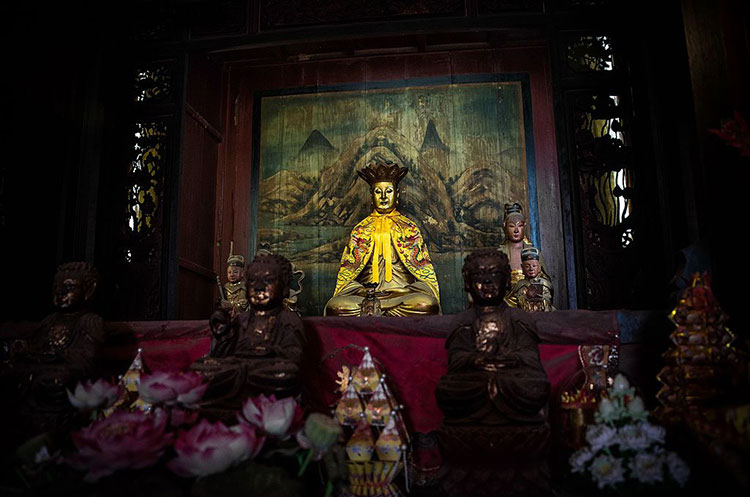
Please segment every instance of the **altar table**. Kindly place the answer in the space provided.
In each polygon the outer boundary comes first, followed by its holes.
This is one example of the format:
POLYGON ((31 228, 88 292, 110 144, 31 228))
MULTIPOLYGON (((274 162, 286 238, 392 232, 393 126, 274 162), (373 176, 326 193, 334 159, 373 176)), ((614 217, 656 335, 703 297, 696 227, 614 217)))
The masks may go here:
MULTIPOLYGON (((438 429, 442 416, 434 399, 434 391, 440 377, 446 372, 447 356, 444 343, 451 330, 452 316, 427 316, 423 317, 313 317, 303 318, 308 342, 302 371, 303 393, 306 405, 319 412, 329 412, 337 397, 336 373, 343 365, 356 366, 361 359, 363 347, 367 346, 376 362, 386 373, 388 383, 399 402, 403 404, 407 425, 412 431, 427 432, 438 429)), ((553 402, 579 377, 580 365, 577 352, 578 344, 619 344, 617 311, 586 311, 578 310, 535 314, 540 343, 540 353, 543 365, 551 381, 553 402)), ((108 347, 111 360, 121 364, 140 346, 145 365, 151 370, 182 370, 209 351, 210 331, 206 321, 164 321, 160 322, 112 322, 105 324, 114 342, 108 347)))

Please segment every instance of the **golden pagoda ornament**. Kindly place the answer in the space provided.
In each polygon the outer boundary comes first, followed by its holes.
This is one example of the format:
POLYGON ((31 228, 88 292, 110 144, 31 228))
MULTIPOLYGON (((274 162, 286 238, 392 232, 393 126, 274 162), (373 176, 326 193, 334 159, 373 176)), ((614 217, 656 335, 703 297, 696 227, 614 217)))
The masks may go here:
POLYGON ((737 386, 739 370, 739 358, 733 344, 736 336, 724 325, 728 319, 716 300, 711 288, 709 275, 696 273, 693 277, 691 286, 685 290, 676 308, 671 312, 670 317, 676 328, 669 336, 674 345, 663 354, 665 365, 656 377, 662 384, 656 398, 663 404, 654 413, 665 422, 681 419, 685 412, 703 405, 721 403, 721 400, 732 396, 737 386))
POLYGON ((690 450, 701 450, 730 475, 743 488, 750 488, 750 479, 747 472, 750 462, 750 413, 747 394, 750 390, 749 368, 746 351, 734 348, 735 336, 726 325, 728 318, 719 305, 711 289, 709 275, 696 273, 690 286, 684 292, 670 317, 676 328, 669 336, 674 345, 663 354, 664 366, 656 377, 663 384, 656 396, 662 405, 653 412, 662 422, 689 433, 691 442, 696 443, 690 450))
POLYGON ((138 347, 136 355, 125 373, 119 377, 119 382, 122 387, 122 393, 112 406, 103 411, 104 417, 109 417, 117 408, 126 408, 131 411, 136 410, 140 410, 146 412, 150 412, 152 408, 151 404, 147 403, 141 399, 138 393, 141 375, 146 373, 142 357, 142 349, 138 347))
POLYGON ((359 462, 367 462, 371 460, 375 444, 370 426, 365 419, 361 419, 353 434, 347 443, 346 448, 347 455, 350 461, 359 462))
POLYGON ((374 363, 370 354, 369 347, 364 347, 365 353, 361 362, 352 376, 352 382, 354 385, 357 392, 361 394, 368 394, 374 392, 380 381, 380 375, 374 363))
POLYGON ((402 440, 394 419, 390 418, 384 429, 381 433, 375 445, 375 449, 379 460, 394 462, 400 459, 401 453, 404 448, 402 440))
MULTIPOLYGON (((334 417, 344 428, 349 475, 349 486, 342 496, 348 497, 371 496, 402 497, 401 491, 395 483, 396 477, 408 468, 407 459, 409 455, 409 438, 401 413, 403 406, 397 403, 386 382, 386 374, 377 368, 368 348, 365 347, 361 362, 353 371, 351 378, 347 379, 348 366, 344 366, 338 375, 337 385, 340 392, 344 384, 347 387, 334 407, 334 417)), ((408 478, 405 478, 406 484, 408 492, 408 478)))
POLYGON ((391 411, 391 405, 386 396, 384 387, 385 383, 381 382, 378 386, 366 405, 365 411, 365 416, 368 423, 374 426, 385 426, 390 419, 391 411))
POLYGON ((351 382, 338 403, 334 412, 334 416, 339 423, 344 426, 357 426, 363 415, 363 410, 362 403, 355 390, 354 386, 351 382))

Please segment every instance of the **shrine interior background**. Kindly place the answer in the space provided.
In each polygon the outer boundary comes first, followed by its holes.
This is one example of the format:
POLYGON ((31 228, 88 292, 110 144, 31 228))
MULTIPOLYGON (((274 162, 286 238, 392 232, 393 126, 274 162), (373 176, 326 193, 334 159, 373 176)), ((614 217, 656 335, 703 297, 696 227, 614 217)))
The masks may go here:
MULTIPOLYGON (((743 240, 746 159, 709 130, 749 110, 748 4, 739 0, 646 2, 555 0, 449 0, 364 2, 232 0, 144 1, 118 3, 116 14, 84 3, 10 5, 6 83, 6 151, 0 176, 0 226, 5 293, 0 321, 37 321, 50 311, 49 286, 57 264, 72 260, 92 261, 102 274, 97 310, 108 320, 206 319, 216 298, 215 274, 223 274, 230 240, 236 253, 251 255, 258 240, 258 145, 258 103, 262 95, 335 88, 372 88, 385 81, 398 88, 430 81, 451 84, 489 75, 520 74, 526 86, 534 149, 536 222, 531 226, 554 276, 557 308, 668 310, 683 282, 673 278, 683 270, 711 267, 714 290, 740 336, 748 339, 741 283, 745 275, 743 240)), ((644 358, 662 348, 667 335, 643 336, 644 358)))

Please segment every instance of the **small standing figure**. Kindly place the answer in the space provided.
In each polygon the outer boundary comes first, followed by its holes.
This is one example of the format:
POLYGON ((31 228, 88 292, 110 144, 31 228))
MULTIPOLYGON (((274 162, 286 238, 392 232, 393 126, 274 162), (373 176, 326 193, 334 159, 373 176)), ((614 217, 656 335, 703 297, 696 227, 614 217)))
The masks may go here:
POLYGON ((71 262, 59 266, 54 278, 53 305, 57 310, 46 317, 31 337, 27 349, 19 354, 3 373, 3 392, 15 391, 18 398, 14 400, 18 408, 19 422, 15 431, 33 435, 45 431, 55 434, 64 431, 73 411, 67 396, 66 388, 72 390, 78 382, 96 376, 99 366, 99 354, 105 339, 102 317, 89 310, 98 284, 98 271, 87 262, 71 262), (6 385, 9 380, 13 385, 6 385))
MULTIPOLYGON (((233 317, 247 310, 249 306, 247 295, 247 289, 245 281, 245 260, 242 255, 232 254, 233 250, 233 242, 230 242, 230 254, 227 260, 227 276, 228 282, 219 287, 221 295, 220 300, 220 307, 230 312, 230 315, 233 317)), ((217 283, 219 283, 218 276, 217 277, 217 283)))
POLYGON ((288 297, 292 270, 291 263, 284 257, 271 254, 258 254, 248 267, 248 291, 249 309, 232 318, 225 309, 219 309, 212 315, 209 322, 212 334, 210 354, 193 364, 192 369, 205 376, 210 385, 204 396, 204 408, 224 410, 232 416, 231 410, 237 410, 247 397, 262 393, 279 397, 291 396, 299 393, 299 372, 304 344, 304 333, 301 319, 297 314, 284 308, 284 298, 288 297))
POLYGON ((546 312, 556 310, 553 306, 553 290, 551 282, 546 278, 542 276, 539 250, 535 247, 529 246, 523 248, 521 255, 523 278, 514 284, 505 299, 510 306, 515 307, 531 312, 546 312))

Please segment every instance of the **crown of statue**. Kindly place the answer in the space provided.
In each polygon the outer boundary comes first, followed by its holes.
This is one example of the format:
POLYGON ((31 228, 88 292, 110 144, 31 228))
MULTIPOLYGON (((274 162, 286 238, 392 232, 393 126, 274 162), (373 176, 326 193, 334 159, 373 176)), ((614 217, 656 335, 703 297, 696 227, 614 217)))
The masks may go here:
POLYGON ((241 255, 233 254, 235 255, 230 255, 227 260, 227 265, 230 266, 244 267, 245 265, 245 258, 241 255))
POLYGON ((504 207, 505 214, 504 219, 507 220, 512 217, 519 217, 523 220, 525 218, 521 204, 517 202, 511 203, 506 203, 504 207))
POLYGON ((229 266, 245 267, 245 259, 243 255, 233 254, 233 241, 230 241, 230 250, 228 258, 226 263, 229 266))
POLYGON ((291 280, 293 270, 291 262, 283 256, 265 251, 259 251, 250 263, 248 267, 248 273, 265 268, 272 268, 278 270, 283 283, 287 288, 291 280))
POLYGON ((99 278, 99 274, 96 268, 91 264, 87 262, 69 262, 58 266, 54 279, 54 283, 61 283, 68 278, 75 279, 79 279, 86 284, 96 284, 99 278))
POLYGON ((540 255, 539 251, 536 247, 530 246, 523 248, 521 254, 521 261, 532 260, 540 260, 540 255))
POLYGON ((357 171, 358 175, 371 186, 376 183, 385 181, 392 182, 395 186, 408 174, 408 169, 388 160, 376 158, 363 169, 357 171))

